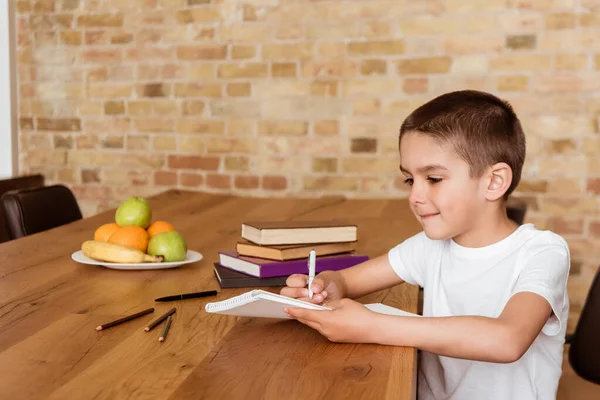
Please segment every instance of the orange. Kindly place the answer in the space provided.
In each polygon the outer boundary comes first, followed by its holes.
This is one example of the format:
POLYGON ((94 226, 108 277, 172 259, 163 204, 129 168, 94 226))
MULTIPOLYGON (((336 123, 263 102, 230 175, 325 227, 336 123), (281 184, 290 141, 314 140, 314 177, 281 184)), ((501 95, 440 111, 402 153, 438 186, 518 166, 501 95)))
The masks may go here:
POLYGON ((119 229, 119 226, 115 223, 108 223, 101 226, 95 231, 94 236, 94 240, 98 241, 102 241, 106 242, 115 231, 119 229))
POLYGON ((115 231, 109 238, 108 242, 124 246, 138 249, 145 253, 147 249, 149 238, 148 233, 142 228, 138 226, 124 226, 115 231))
POLYGON ((159 233, 171 231, 175 231, 175 229, 172 225, 167 222, 163 221, 154 221, 147 229, 147 231, 150 237, 150 238, 154 236, 159 233))

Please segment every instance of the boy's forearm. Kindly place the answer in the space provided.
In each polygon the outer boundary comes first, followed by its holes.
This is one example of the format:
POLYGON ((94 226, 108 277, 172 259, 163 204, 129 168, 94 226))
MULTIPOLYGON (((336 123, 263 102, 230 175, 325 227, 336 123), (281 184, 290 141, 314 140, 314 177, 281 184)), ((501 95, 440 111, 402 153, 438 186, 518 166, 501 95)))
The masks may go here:
POLYGON ((377 314, 373 341, 380 344, 395 345, 414 347, 433 353, 445 356, 490 362, 505 363, 513 362, 519 359, 522 353, 513 332, 498 319, 478 316, 438 317, 433 318, 423 317, 397 317, 377 314))
POLYGON ((393 270, 389 263, 387 254, 384 254, 371 259, 356 266, 339 271, 335 271, 335 277, 343 286, 344 294, 342 297, 352 298, 353 299, 384 289, 397 285, 403 282, 393 270))

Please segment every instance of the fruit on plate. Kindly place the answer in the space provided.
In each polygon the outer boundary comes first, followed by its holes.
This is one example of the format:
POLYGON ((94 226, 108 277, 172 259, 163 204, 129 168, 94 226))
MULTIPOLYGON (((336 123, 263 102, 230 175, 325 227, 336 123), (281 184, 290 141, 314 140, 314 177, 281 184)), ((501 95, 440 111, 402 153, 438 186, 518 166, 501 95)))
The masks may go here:
POLYGON ((169 262, 178 261, 183 261, 186 259, 187 251, 187 246, 186 242, 181 234, 175 231, 170 231, 166 232, 162 232, 157 234, 151 238, 148 244, 148 254, 155 256, 163 256, 165 261, 169 262))
POLYGON ((115 223, 108 223, 101 226, 95 231, 94 236, 94 240, 101 241, 108 241, 108 240, 113 233, 119 229, 119 225, 115 223))
POLYGON ((151 239, 154 236, 159 233, 173 231, 177 230, 172 226, 172 225, 165 221, 160 221, 160 220, 152 223, 147 229, 148 234, 151 239))
POLYGON ((155 262, 159 262, 163 261, 163 257, 159 256, 151 256, 139 250, 111 243, 93 240, 88 240, 83 243, 81 248, 84 255, 95 260, 117 263, 132 263, 155 262))
POLYGON ((121 227, 117 230, 109 237, 108 242, 111 243, 133 248, 137 249, 145 253, 147 249, 149 238, 148 233, 142 228, 138 226, 125 226, 121 227))
POLYGON ((152 218, 152 212, 151 208, 144 198, 135 196, 123 202, 118 208, 115 215, 115 221, 120 227, 129 226, 138 226, 145 229, 150 225, 152 218))

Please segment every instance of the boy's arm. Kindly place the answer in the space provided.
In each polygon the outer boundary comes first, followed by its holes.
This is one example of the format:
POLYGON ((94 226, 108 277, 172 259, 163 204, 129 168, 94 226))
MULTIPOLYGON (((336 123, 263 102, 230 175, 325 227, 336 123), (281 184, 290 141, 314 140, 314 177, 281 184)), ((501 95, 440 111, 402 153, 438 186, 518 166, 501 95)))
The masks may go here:
MULTIPOLYGON (((355 298, 400 284, 404 282, 394 271, 389 262, 387 253, 362 263, 354 267, 345 269, 336 273, 341 280, 344 290, 343 297, 355 298)), ((324 275, 330 274, 327 271, 322 273, 324 275)))
POLYGON ((404 317, 392 317, 384 315, 375 315, 375 328, 369 341, 382 344, 408 346, 414 347, 444 356, 489 362, 508 363, 516 361, 524 354, 541 331, 552 312, 551 306, 545 298, 532 292, 523 292, 513 295, 498 318, 475 316, 438 317, 434 318, 404 317))

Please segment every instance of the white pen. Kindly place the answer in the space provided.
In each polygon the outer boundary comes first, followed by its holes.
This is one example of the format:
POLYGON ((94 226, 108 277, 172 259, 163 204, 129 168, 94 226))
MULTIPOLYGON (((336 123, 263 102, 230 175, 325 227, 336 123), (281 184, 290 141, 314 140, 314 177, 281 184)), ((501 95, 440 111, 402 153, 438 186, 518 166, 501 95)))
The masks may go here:
POLYGON ((309 272, 308 277, 308 291, 309 299, 313 299, 312 284, 315 276, 316 256, 316 252, 314 249, 310 251, 308 262, 308 268, 309 272))

